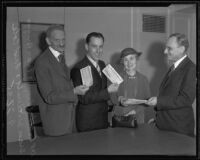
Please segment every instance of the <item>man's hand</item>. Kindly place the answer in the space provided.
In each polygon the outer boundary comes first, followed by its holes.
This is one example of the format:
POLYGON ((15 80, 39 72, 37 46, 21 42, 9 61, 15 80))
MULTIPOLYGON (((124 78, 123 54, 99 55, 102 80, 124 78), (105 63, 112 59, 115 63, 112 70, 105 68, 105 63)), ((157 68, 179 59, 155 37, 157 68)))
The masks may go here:
POLYGON ((150 106, 154 106, 157 105, 157 97, 152 97, 145 103, 150 106))
POLYGON ((85 95, 85 94, 89 89, 89 87, 84 85, 81 85, 74 88, 74 94, 79 95, 85 95))
POLYGON ((109 93, 117 92, 119 87, 119 84, 112 84, 109 86, 108 87, 107 89, 109 93))
POLYGON ((127 106, 130 105, 125 102, 127 102, 127 98, 123 97, 124 96, 120 96, 119 95, 118 100, 121 104, 123 106, 127 106))

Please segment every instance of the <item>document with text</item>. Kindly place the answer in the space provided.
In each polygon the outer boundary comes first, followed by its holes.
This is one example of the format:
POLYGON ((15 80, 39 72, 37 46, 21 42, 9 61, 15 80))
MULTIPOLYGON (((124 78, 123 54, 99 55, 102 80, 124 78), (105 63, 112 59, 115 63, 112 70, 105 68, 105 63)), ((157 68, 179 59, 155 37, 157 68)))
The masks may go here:
POLYGON ((123 82, 123 79, 122 78, 110 64, 109 64, 102 70, 103 72, 106 76, 112 83, 116 83, 119 84, 123 82))
POLYGON ((82 84, 88 86, 89 88, 92 84, 93 86, 93 79, 91 70, 91 66, 87 66, 87 67, 81 69, 80 72, 81 72, 82 84))

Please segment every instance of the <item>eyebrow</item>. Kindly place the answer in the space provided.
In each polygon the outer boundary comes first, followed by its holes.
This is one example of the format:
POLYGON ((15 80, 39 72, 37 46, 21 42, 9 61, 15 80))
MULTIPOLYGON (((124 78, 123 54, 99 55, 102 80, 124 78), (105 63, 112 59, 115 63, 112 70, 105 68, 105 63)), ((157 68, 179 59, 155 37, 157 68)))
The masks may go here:
MULTIPOLYGON (((95 44, 94 44, 90 44, 93 46, 99 46, 95 44)), ((101 45, 98 47, 103 47, 103 45, 101 45)))
POLYGON ((65 40, 65 38, 60 38, 62 39, 58 38, 53 38, 56 40, 65 40))

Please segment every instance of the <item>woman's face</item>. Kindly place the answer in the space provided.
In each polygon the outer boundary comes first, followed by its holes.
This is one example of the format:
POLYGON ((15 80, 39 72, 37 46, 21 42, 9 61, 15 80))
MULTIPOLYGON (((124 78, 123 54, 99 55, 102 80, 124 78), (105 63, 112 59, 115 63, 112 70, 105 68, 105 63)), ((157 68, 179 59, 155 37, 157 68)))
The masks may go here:
POLYGON ((135 54, 133 55, 128 55, 124 57, 123 61, 125 69, 126 70, 136 70, 137 60, 137 58, 135 54))

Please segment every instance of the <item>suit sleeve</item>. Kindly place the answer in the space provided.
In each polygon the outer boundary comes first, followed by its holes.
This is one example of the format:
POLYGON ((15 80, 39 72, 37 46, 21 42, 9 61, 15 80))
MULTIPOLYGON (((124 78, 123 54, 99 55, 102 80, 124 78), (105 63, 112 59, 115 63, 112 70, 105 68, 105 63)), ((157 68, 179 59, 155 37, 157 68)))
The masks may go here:
POLYGON ((144 85, 143 83, 144 87, 143 85, 145 92, 145 99, 149 99, 151 96, 150 86, 147 78, 145 76, 144 78, 144 85))
POLYGON ((174 109, 183 108, 190 106, 191 106, 195 98, 196 94, 196 68, 194 67, 190 67, 187 74, 185 75, 183 80, 182 83, 180 91, 179 91, 177 96, 175 97, 169 95, 163 96, 158 97, 157 108, 155 109, 160 110, 170 110, 174 109))
MULTIPOLYGON (((51 70, 47 68, 49 67, 41 63, 36 63, 35 66, 35 73, 37 81, 40 94, 45 102, 48 104, 57 105, 57 104, 72 103, 77 101, 77 98, 73 91, 73 85, 71 88, 67 88, 65 87, 61 89, 57 89, 53 88, 51 81, 51 76, 54 76, 50 74, 51 70)), ((69 82, 71 83, 70 80, 69 82)), ((68 83, 67 81, 66 83, 68 83)))
MULTIPOLYGON (((116 105, 120 105, 120 101, 119 103, 118 98, 119 97, 118 92, 114 92, 116 93, 111 93, 110 95, 110 99, 112 103, 116 106, 116 105)), ((107 82, 109 86, 111 83, 110 81, 107 82)))
MULTIPOLYGON (((144 91, 144 99, 148 100, 151 96, 150 86, 147 78, 145 77, 144 76, 144 81, 143 82, 145 83, 142 84, 144 91)), ((149 107, 149 106, 145 104, 141 104, 144 105, 142 106, 149 107)))
MULTIPOLYGON (((91 86, 87 92, 83 96, 79 95, 78 98, 80 102, 81 103, 86 105, 87 104, 96 103, 109 100, 110 98, 110 96, 107 90, 107 88, 103 89, 99 91, 94 90, 91 86)), ((82 85, 82 81, 80 71, 81 70, 77 68, 73 68, 71 71, 71 76, 73 83, 75 87, 81 85, 82 85)))

